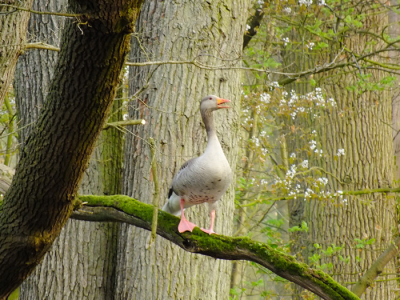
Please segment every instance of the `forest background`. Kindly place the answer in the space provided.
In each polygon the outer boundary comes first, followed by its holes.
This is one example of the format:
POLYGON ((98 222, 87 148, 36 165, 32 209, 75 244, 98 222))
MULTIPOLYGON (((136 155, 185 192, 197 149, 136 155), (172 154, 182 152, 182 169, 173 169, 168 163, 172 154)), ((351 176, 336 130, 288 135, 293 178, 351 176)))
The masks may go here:
MULTIPOLYGON (((363 1, 150 1, 39 1, 0 2, 0 99, 3 106, 1 113, 1 169, 0 188, 5 198, 0 208, 0 299, 5 298, 21 284, 13 295, 22 299, 292 299, 398 299, 398 231, 399 133, 400 127, 398 97, 399 6, 397 2, 363 1), (232 109, 216 115, 219 138, 237 179, 222 199, 217 215, 216 231, 227 236, 207 236, 201 232, 179 234, 176 229, 178 219, 155 209, 164 203, 173 176, 183 162, 202 153, 206 140, 199 113, 199 100, 209 93, 233 100, 232 109), (152 232, 153 214, 158 215, 158 237, 152 232)), ((207 208, 197 207, 190 210, 189 217, 202 226, 207 219, 207 208)))

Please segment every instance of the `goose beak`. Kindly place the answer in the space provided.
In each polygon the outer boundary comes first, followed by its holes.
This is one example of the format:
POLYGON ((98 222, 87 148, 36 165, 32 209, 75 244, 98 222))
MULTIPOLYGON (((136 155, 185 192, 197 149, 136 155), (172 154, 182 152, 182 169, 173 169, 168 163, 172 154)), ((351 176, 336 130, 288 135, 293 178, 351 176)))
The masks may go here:
POLYGON ((228 106, 222 105, 220 105, 228 102, 232 102, 230 100, 221 98, 217 98, 217 103, 218 109, 225 108, 231 108, 228 106))

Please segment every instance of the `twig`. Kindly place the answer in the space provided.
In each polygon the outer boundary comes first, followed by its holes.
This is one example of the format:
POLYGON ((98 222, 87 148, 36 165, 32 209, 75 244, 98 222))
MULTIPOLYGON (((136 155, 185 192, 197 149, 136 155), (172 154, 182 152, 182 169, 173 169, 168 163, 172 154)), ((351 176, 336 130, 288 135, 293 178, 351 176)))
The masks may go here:
POLYGON ((25 44, 25 50, 30 49, 41 49, 55 51, 59 52, 60 50, 61 49, 52 45, 41 42, 36 42, 34 43, 29 43, 25 44))
POLYGON ((18 6, 11 5, 7 4, 0 4, 0 6, 13 8, 16 10, 24 11, 36 14, 47 15, 51 15, 69 17, 79 17, 84 16, 81 14, 74 14, 64 13, 54 12, 38 11, 25 8, 18 6))
POLYGON ((115 128, 127 126, 132 125, 145 125, 146 123, 147 122, 143 119, 137 119, 135 120, 129 120, 119 121, 107 123, 104 125, 103 130, 106 130, 110 128, 115 128))
POLYGON ((159 201, 159 186, 157 172, 156 151, 156 147, 154 139, 150 137, 149 140, 150 147, 151 153, 151 167, 153 178, 154 183, 153 204, 153 212, 150 241, 149 240, 148 246, 149 248, 154 241, 155 241, 157 234, 158 213, 159 201))
MULTIPOLYGON (((382 193, 400 193, 400 187, 395 187, 397 188, 384 188, 370 189, 342 191, 341 192, 336 194, 337 195, 331 194, 332 197, 335 197, 347 195, 361 195, 365 194, 382 193)), ((259 200, 256 200, 250 203, 244 205, 240 205, 243 207, 252 206, 258 203, 262 203, 268 201, 275 201, 290 200, 300 198, 305 198, 305 194, 301 193, 298 194, 285 196, 275 197, 264 198, 259 200)), ((323 195, 326 196, 328 195, 323 195)))

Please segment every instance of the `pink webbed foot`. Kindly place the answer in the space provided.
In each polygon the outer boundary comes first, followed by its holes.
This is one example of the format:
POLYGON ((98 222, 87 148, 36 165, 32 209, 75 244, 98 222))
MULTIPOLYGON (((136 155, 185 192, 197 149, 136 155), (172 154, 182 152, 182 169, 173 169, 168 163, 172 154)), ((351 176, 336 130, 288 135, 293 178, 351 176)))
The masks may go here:
POLYGON ((196 225, 190 222, 185 218, 181 218, 181 220, 178 227, 178 231, 181 233, 187 231, 188 231, 192 232, 194 228, 196 225))
POLYGON ((209 234, 210 236, 211 234, 215 234, 217 233, 213 231, 214 222, 215 218, 215 210, 212 210, 210 213, 211 221, 211 225, 209 230, 201 228, 202 231, 209 234))
POLYGON ((196 225, 192 223, 187 220, 184 214, 184 201, 186 201, 182 198, 180 201, 181 213, 181 220, 178 226, 178 231, 181 233, 189 230, 191 233, 196 225))
POLYGON ((212 234, 216 234, 217 233, 212 230, 214 229, 209 229, 209 230, 201 228, 200 228, 202 231, 210 235, 212 234))

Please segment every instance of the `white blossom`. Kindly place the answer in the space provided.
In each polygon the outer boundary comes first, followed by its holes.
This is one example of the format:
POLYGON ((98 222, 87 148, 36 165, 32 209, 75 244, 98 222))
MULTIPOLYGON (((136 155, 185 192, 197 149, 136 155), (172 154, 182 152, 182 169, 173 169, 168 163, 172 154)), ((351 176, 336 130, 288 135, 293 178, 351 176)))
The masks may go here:
POLYGON ((305 169, 309 168, 308 167, 308 160, 303 160, 303 163, 302 161, 301 166, 305 169))
POLYGON ((265 103, 266 104, 270 103, 271 96, 267 93, 264 93, 260 95, 260 98, 261 102, 265 103))
POLYGON ((280 87, 278 82, 276 81, 273 82, 272 81, 270 85, 273 87, 279 88, 280 87))
POLYGON ((291 12, 291 8, 289 7, 285 7, 284 10, 286 13, 290 14, 291 12))
POLYGON ((316 148, 316 141, 312 140, 308 143, 310 144, 310 149, 313 150, 316 148))
POLYGON ((308 7, 309 6, 314 2, 311 0, 299 0, 299 5, 302 5, 303 4, 308 7))
POLYGON ((319 182, 323 185, 325 186, 328 182, 328 179, 324 177, 320 177, 322 178, 318 178, 318 182, 319 182))
POLYGON ((259 147, 260 145, 259 138, 255 137, 253 137, 253 140, 256 146, 259 147))
POLYGON ((338 157, 346 155, 345 154, 345 150, 343 149, 338 149, 337 155, 338 157))
POLYGON ((314 193, 310 188, 307 188, 306 192, 305 190, 305 198, 310 198, 313 193, 314 195, 314 193))
POLYGON ((289 43, 289 41, 290 41, 288 37, 284 37, 283 39, 284 43, 284 46, 288 45, 286 44, 289 43))
POLYGON ((318 153, 321 158, 322 156, 323 150, 321 149, 317 149, 314 151, 317 155, 318 153))

